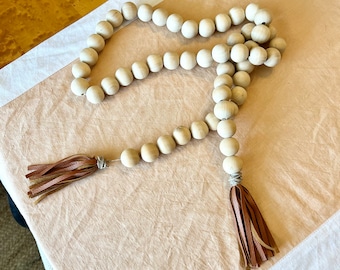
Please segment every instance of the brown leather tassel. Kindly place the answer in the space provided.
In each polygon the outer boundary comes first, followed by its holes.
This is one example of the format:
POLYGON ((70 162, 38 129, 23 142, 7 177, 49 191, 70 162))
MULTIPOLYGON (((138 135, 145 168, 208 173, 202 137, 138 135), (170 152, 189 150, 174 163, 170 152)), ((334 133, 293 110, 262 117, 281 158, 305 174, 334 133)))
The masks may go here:
POLYGON ((28 170, 32 170, 32 172, 26 175, 26 178, 35 183, 29 187, 28 195, 31 198, 41 195, 36 202, 37 203, 49 195, 61 189, 75 181, 82 179, 92 174, 98 170, 106 167, 106 164, 103 158, 92 158, 85 155, 74 155, 61 160, 53 164, 37 164, 28 166, 28 170))
POLYGON ((235 224, 238 231, 238 239, 244 259, 245 265, 247 267, 255 268, 259 267, 262 262, 267 260, 274 255, 274 252, 278 252, 275 242, 259 210, 254 200, 246 188, 239 184, 232 187, 230 191, 230 200, 233 208, 235 224))

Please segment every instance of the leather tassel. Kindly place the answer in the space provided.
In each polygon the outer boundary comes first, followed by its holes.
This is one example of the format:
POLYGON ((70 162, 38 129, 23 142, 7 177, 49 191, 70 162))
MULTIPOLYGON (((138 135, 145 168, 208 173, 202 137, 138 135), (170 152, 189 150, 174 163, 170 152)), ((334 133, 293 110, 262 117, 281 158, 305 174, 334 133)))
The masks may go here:
POLYGON ((245 267, 257 268, 263 262, 274 256, 274 253, 278 251, 274 240, 258 208, 254 200, 247 189, 243 185, 237 184, 230 189, 230 199, 233 210, 235 223, 238 233, 238 240, 244 259, 245 267))
POLYGON ((100 157, 89 157, 85 155, 74 155, 52 164, 37 164, 28 166, 28 170, 33 171, 25 176, 35 184, 29 186, 28 196, 31 198, 41 195, 36 202, 37 203, 51 194, 65 187, 73 182, 89 176, 98 170, 107 167, 104 159, 100 157))

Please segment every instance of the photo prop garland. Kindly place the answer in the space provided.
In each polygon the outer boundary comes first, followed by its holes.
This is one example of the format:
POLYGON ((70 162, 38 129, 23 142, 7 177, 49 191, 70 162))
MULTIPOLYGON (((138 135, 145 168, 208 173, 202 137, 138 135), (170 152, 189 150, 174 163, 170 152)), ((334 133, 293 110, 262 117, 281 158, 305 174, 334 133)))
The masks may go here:
MULTIPOLYGON (((246 267, 256 267, 273 256, 278 250, 271 234, 255 202, 246 188, 241 185, 243 160, 236 155, 239 149, 239 143, 233 136, 236 131, 236 126, 233 118, 247 98, 247 88, 251 82, 250 74, 256 66, 264 65, 268 67, 274 67, 280 62, 282 54, 286 47, 286 42, 277 35, 275 28, 270 25, 272 18, 269 12, 252 3, 244 9, 237 7, 231 8, 228 13, 220 13, 213 19, 203 19, 198 23, 193 20, 184 21, 179 14, 170 14, 163 8, 154 8, 146 3, 137 7, 133 2, 128 2, 122 5, 121 11, 111 10, 107 13, 106 20, 98 22, 95 32, 87 40, 88 48, 83 49, 80 53, 80 61, 73 65, 72 72, 75 78, 71 84, 71 89, 74 94, 80 96, 85 96, 90 103, 97 104, 103 101, 106 96, 115 95, 121 87, 125 87, 131 84, 134 79, 139 80, 145 79, 152 72, 158 72, 165 68, 169 70, 174 70, 180 67, 186 70, 191 70, 198 65, 203 68, 210 68, 215 60, 217 64, 217 76, 213 83, 214 87, 212 95, 215 104, 212 112, 206 115, 204 120, 193 122, 190 127, 179 126, 173 132, 172 136, 166 135, 160 136, 156 143, 145 143, 139 151, 131 148, 126 149, 122 152, 119 160, 125 167, 132 167, 138 164, 141 159, 146 162, 154 162, 160 154, 170 154, 179 145, 186 145, 193 138, 199 140, 205 138, 210 131, 216 131, 222 138, 219 146, 221 152, 225 157, 223 164, 224 171, 229 175, 230 191, 230 198, 239 242, 246 267), (137 18, 144 22, 152 22, 158 26, 165 26, 170 31, 176 33, 180 31, 185 38, 190 39, 198 35, 208 38, 216 32, 227 32, 231 27, 243 24, 240 33, 234 33, 230 34, 226 43, 215 45, 212 50, 202 49, 196 54, 187 50, 180 55, 175 52, 167 52, 163 55, 149 55, 146 60, 133 63, 130 69, 126 68, 118 68, 114 76, 102 78, 101 85, 90 85, 88 79, 91 73, 91 68, 98 62, 99 53, 105 48, 105 41, 112 37, 116 29, 120 27, 124 21, 131 21, 137 18)), ((49 195, 76 181, 91 175, 99 169, 105 169, 110 161, 106 160, 102 157, 89 157, 85 155, 75 155, 51 164, 29 165, 28 170, 33 171, 25 176, 33 182, 28 193, 31 198, 39 196, 37 203, 49 195)))

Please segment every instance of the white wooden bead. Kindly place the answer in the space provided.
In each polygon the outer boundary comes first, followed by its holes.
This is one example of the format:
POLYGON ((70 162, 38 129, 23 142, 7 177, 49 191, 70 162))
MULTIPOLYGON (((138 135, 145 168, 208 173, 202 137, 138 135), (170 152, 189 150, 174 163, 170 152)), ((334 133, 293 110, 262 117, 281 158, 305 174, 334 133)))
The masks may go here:
POLYGON ((271 15, 268 10, 264 9, 261 9, 257 11, 254 18, 254 23, 257 25, 263 25, 261 24, 269 25, 271 23, 272 19, 271 15))
POLYGON ((142 144, 141 151, 141 158, 146 162, 153 162, 159 157, 160 153, 158 148, 156 144, 152 143, 147 143, 143 145, 142 144))
POLYGON ((76 62, 72 67, 72 73, 75 78, 85 78, 89 76, 91 72, 91 69, 89 65, 83 62, 76 62))
POLYGON ((105 39, 110 39, 114 32, 113 27, 108 21, 100 21, 96 26, 95 32, 100 35, 105 39))
POLYGON ((101 82, 101 86, 105 93, 105 94, 109 95, 113 95, 117 93, 118 92, 120 87, 119 83, 116 78, 112 77, 104 77, 101 82))
POLYGON ((84 95, 89 86, 90 86, 88 80, 87 80, 83 78, 75 78, 71 83, 71 89, 74 94, 78 96, 84 95))
POLYGON ((223 119, 227 119, 231 118, 237 114, 238 112, 238 107, 234 102, 223 100, 225 101, 221 101, 214 105, 214 113, 217 118, 221 120, 223 119))
POLYGON ((165 26, 167 21, 168 16, 168 12, 164 9, 163 8, 159 8, 155 10, 152 15, 152 20, 155 25, 160 26, 165 26))
POLYGON ((233 25, 240 25, 245 19, 245 12, 243 8, 239 7, 234 7, 229 10, 229 15, 231 19, 233 25))
POLYGON ((182 53, 180 57, 180 65, 183 69, 187 70, 191 70, 197 65, 196 54, 192 52, 186 51, 182 53))
POLYGON ((250 20, 248 21, 253 22, 256 14, 259 9, 259 6, 257 4, 251 3, 246 7, 245 12, 245 13, 247 20, 250 20))
POLYGON ((230 48, 228 45, 224 44, 218 44, 214 46, 212 50, 212 57, 215 62, 220 63, 224 63, 228 61, 230 56, 230 48))
POLYGON ((218 75, 215 79, 213 85, 214 83, 214 88, 217 88, 219 86, 225 85, 229 87, 230 88, 231 88, 233 84, 233 80, 231 76, 228 74, 220 74, 222 75, 218 75))
POLYGON ((169 70, 175 70, 179 65, 179 55, 177 53, 173 52, 166 52, 163 57, 163 61, 164 67, 168 69, 169 70))
POLYGON ((87 42, 88 47, 95 49, 98 53, 99 52, 103 50, 105 46, 105 42, 104 38, 100 35, 96 34, 93 34, 88 37, 87 42))
POLYGON ((235 73, 235 67, 232 63, 228 61, 229 62, 223 63, 221 63, 217 65, 216 71, 217 75, 227 74, 231 76, 235 73))
POLYGON ((136 165, 140 162, 140 156, 138 151, 134 149, 130 148, 129 148, 127 149, 126 149, 122 152, 120 157, 121 163, 125 166, 130 168, 136 165))
POLYGON ((249 23, 248 23, 242 26, 241 31, 242 34, 245 38, 247 40, 251 39, 251 34, 252 30, 255 26, 255 24, 251 22, 249 23))
POLYGON ((121 12, 124 18, 125 19, 129 21, 135 19, 137 16, 137 6, 132 2, 125 2, 122 6, 121 11, 123 12, 121 12))
POLYGON ((254 70, 255 66, 248 61, 250 60, 247 60, 236 64, 236 69, 239 71, 244 71, 248 73, 249 74, 254 70))
POLYGON ((230 119, 227 119, 220 121, 217 126, 217 133, 223 138, 227 138, 231 137, 235 134, 236 130, 236 125, 234 121, 230 119))
POLYGON ((196 21, 192 20, 188 20, 184 22, 182 26, 181 31, 182 34, 185 38, 190 39, 196 36, 197 36, 198 32, 198 23, 196 21))
POLYGON ((167 19, 166 25, 169 31, 175 33, 179 32, 180 31, 184 21, 182 17, 178 14, 171 14, 167 19))
POLYGON ((140 79, 138 80, 145 79, 149 74, 149 69, 146 63, 141 61, 139 61, 132 64, 132 72, 135 79, 140 79))
POLYGON ((235 86, 240 86, 245 88, 248 87, 251 81, 250 75, 247 72, 243 71, 238 71, 234 74, 233 79, 233 81, 235 86))
POLYGON ((118 27, 122 24, 124 19, 123 16, 120 11, 113 9, 114 10, 110 10, 106 15, 106 20, 111 23, 112 26, 114 27, 118 27))
POLYGON ((239 145, 238 141, 234 138, 230 137, 231 138, 225 138, 220 142, 219 147, 221 153, 225 156, 233 156, 237 153, 239 149, 239 145))
POLYGON ((163 67, 163 59, 161 55, 149 55, 147 58, 147 64, 151 72, 159 72, 163 67))
POLYGON ((159 137, 157 141, 157 145, 161 153, 166 154, 170 154, 176 147, 176 143, 172 136, 168 135, 163 135, 159 137))
POLYGON ((96 50, 92 48, 84 48, 80 53, 80 57, 79 55, 80 61, 87 63, 90 66, 92 66, 96 64, 98 60, 98 54, 96 50))
POLYGON ((226 85, 222 85, 217 87, 212 91, 212 98, 215 103, 217 103, 223 100, 229 100, 232 96, 232 92, 230 88, 226 85))
POLYGON ((217 130, 217 126, 220 121, 214 114, 215 113, 211 112, 207 114, 205 118, 205 121, 208 126, 210 130, 215 131, 217 130))
POLYGON ((251 48, 250 54, 248 59, 250 63, 256 66, 261 65, 267 60, 267 52, 265 48, 258 46, 260 47, 256 47, 252 49, 251 48))
POLYGON ((260 46, 259 45, 259 44, 252 40, 249 40, 245 42, 244 45, 246 45, 249 50, 249 52, 252 48, 260 46))
POLYGON ((211 55, 211 50, 205 49, 201 49, 197 54, 196 60, 198 65, 204 68, 207 68, 211 66, 213 62, 212 53, 211 55))
POLYGON ((225 172, 231 175, 234 174, 241 172, 243 166, 243 162, 242 159, 237 156, 229 156, 231 157, 226 157, 223 162, 223 168, 225 172))
POLYGON ((231 20, 229 15, 227 14, 219 14, 215 17, 215 21, 216 31, 223 33, 230 29, 231 25, 231 20))
POLYGON ((274 26, 270 25, 269 26, 270 32, 271 32, 270 36, 270 40, 271 40, 277 36, 277 30, 274 26))
POLYGON ((249 55, 249 50, 247 46, 243 44, 235 44, 231 49, 230 58, 236 63, 242 62, 246 60, 248 60, 247 59, 249 55))
POLYGON ((147 22, 151 21, 152 17, 153 9, 151 5, 147 4, 143 4, 139 6, 137 13, 138 18, 143 22, 147 22))
POLYGON ((208 134, 209 132, 209 128, 207 124, 203 121, 195 121, 191 124, 190 128, 192 136, 195 139, 201 139, 205 138, 208 134))
POLYGON ((117 70, 115 74, 116 79, 118 80, 119 84, 123 86, 127 86, 131 84, 133 80, 133 75, 130 69, 122 67, 118 69, 117 70))
POLYGON ((231 90, 232 94, 232 98, 231 96, 232 101, 236 103, 238 106, 243 105, 245 101, 247 98, 247 92, 244 87, 238 86, 236 86, 231 90))
POLYGON ((280 62, 281 58, 281 54, 279 50, 275 48, 268 48, 267 50, 266 48, 267 54, 267 59, 264 63, 265 66, 269 67, 273 67, 277 65, 280 62))
POLYGON ((204 19, 202 19, 199 23, 199 34, 203 37, 208 37, 212 36, 215 31, 215 25, 214 21, 208 18, 204 19))
POLYGON ((287 44, 285 40, 284 39, 279 37, 276 37, 270 41, 269 46, 275 48, 279 50, 281 54, 284 52, 287 46, 287 44))
POLYGON ((234 32, 236 33, 231 33, 227 38, 227 39, 226 43, 230 46, 232 46, 239 43, 244 43, 245 41, 245 37, 240 33, 238 33, 234 32))
POLYGON ((178 126, 173 132, 173 137, 177 144, 180 145, 185 145, 190 142, 191 138, 191 133, 189 129, 189 128, 182 126, 178 126))
POLYGON ((260 44, 262 44, 268 41, 269 41, 271 34, 269 27, 268 27, 265 25, 257 25, 252 29, 251 34, 251 36, 252 40, 260 44))
POLYGON ((94 104, 98 104, 102 102, 104 100, 105 96, 103 89, 99 86, 91 86, 87 89, 86 93, 86 97, 88 101, 94 104))

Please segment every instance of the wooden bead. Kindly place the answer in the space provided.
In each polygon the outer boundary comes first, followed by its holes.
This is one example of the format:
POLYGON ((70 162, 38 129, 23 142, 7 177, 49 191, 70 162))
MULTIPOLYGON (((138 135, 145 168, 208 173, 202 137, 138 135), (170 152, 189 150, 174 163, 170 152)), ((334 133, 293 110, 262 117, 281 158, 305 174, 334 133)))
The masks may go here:
POLYGON ((131 84, 133 80, 133 75, 130 69, 122 67, 116 71, 115 76, 118 81, 120 85, 125 86, 127 86, 131 84))
POLYGON ((95 49, 98 53, 99 52, 103 50, 105 46, 105 42, 104 38, 100 35, 96 34, 93 34, 88 37, 87 42, 88 47, 95 49))
POLYGON ((283 38, 277 37, 276 37, 270 41, 269 46, 275 48, 279 50, 281 54, 284 52, 287 46, 286 42, 283 38))
POLYGON ((215 78, 214 83, 214 88, 216 88, 220 86, 225 85, 229 87, 230 88, 231 88, 233 84, 233 80, 231 76, 228 74, 222 74, 220 75, 219 75, 215 78))
POLYGON ((249 40, 245 42, 244 45, 248 47, 247 48, 249 49, 249 52, 252 48, 260 46, 259 45, 259 44, 252 40, 249 40))
POLYGON ((230 175, 235 174, 241 172, 243 165, 243 163, 242 159, 237 156, 229 156, 225 158, 223 162, 223 167, 224 171, 230 175))
POLYGON ((231 62, 227 62, 225 63, 221 63, 217 65, 216 71, 217 75, 227 74, 231 76, 235 73, 235 67, 231 62))
POLYGON ((217 130, 217 126, 220 121, 214 114, 215 113, 211 112, 207 114, 205 118, 205 121, 208 126, 210 130, 215 131, 217 130))
POLYGON ((211 66, 213 62, 213 60, 211 50, 205 49, 201 49, 197 54, 196 60, 198 65, 204 68, 207 68, 211 66))
POLYGON ((184 22, 182 26, 181 31, 182 34, 185 38, 190 39, 196 36, 197 36, 199 30, 198 23, 196 21, 192 20, 188 20, 184 22))
POLYGON ((182 17, 178 14, 172 14, 167 18, 166 25, 167 27, 170 32, 176 33, 180 31, 184 21, 182 17))
POLYGON ((240 7, 234 7, 229 10, 229 15, 231 19, 233 25, 240 25, 245 19, 245 11, 240 7))
POLYGON ((159 72, 163 67, 163 59, 161 55, 149 55, 147 58, 147 64, 151 72, 159 72))
POLYGON ((168 69, 169 70, 175 70, 179 65, 179 55, 177 53, 173 52, 166 52, 163 57, 163 61, 164 67, 168 69))
POLYGON ((239 71, 244 71, 248 73, 249 74, 254 70, 255 66, 248 61, 250 60, 247 60, 236 64, 236 69, 239 71))
POLYGON ((153 9, 151 5, 147 4, 141 4, 143 5, 139 6, 137 14, 138 18, 143 22, 147 22, 151 21, 152 17, 153 9))
POLYGON ((135 19, 137 16, 137 6, 132 2, 126 2, 122 5, 121 12, 124 18, 125 19, 129 21, 135 19))
POLYGON ((223 100, 225 101, 221 101, 214 105, 214 113, 217 118, 221 120, 226 119, 228 119, 234 117, 238 112, 238 107, 234 102, 223 100))
POLYGON ((191 133, 189 129, 189 128, 182 126, 178 126, 173 132, 173 137, 177 144, 180 145, 185 145, 190 142, 191 138, 191 133))
POLYGON ((239 43, 244 43, 245 41, 245 37, 240 33, 231 33, 227 38, 227 45, 232 46, 239 43))
POLYGON ((100 21, 96 26, 95 32, 100 35, 105 39, 110 39, 114 32, 113 27, 108 21, 100 21))
POLYGON ((259 9, 256 13, 254 19, 254 23, 257 25, 269 25, 271 23, 272 19, 272 17, 268 10, 264 9, 259 9))
POLYGON ((231 90, 232 94, 232 98, 231 96, 232 101, 236 103, 238 106, 243 105, 247 97, 247 92, 244 87, 238 86, 236 86, 231 90))
POLYGON ((138 80, 145 79, 149 74, 149 69, 146 63, 141 61, 139 61, 132 64, 132 72, 135 79, 140 79, 138 80))
POLYGON ((86 97, 88 101, 94 104, 98 104, 102 102, 104 100, 105 96, 103 89, 99 86, 91 86, 87 89, 86 93, 86 97))
POLYGON ((132 167, 136 165, 140 162, 140 158, 139 153, 137 150, 130 148, 126 149, 121 153, 120 159, 122 164, 127 167, 132 167))
POLYGON ((105 77, 101 82, 101 86, 105 93, 105 94, 109 95, 113 95, 117 93, 118 92, 120 87, 119 83, 116 78, 112 77, 105 77))
POLYGON ((120 11, 113 9, 114 10, 110 10, 106 15, 106 20, 111 23, 112 26, 114 27, 118 27, 122 24, 124 19, 123 16, 120 11))
POLYGON ((183 69, 187 70, 191 70, 197 65, 196 56, 193 52, 186 51, 182 53, 180 57, 180 65, 183 69))
POLYGON ((220 63, 224 63, 228 61, 230 56, 230 48, 228 45, 224 44, 218 44, 214 46, 212 50, 212 57, 215 62, 220 63))
POLYGON ((161 153, 166 154, 170 154, 176 147, 176 143, 173 137, 169 135, 163 135, 159 137, 157 141, 157 145, 161 153))
POLYGON ((251 34, 252 30, 255 26, 255 24, 251 22, 249 23, 248 23, 242 26, 241 31, 242 34, 246 40, 252 39, 251 38, 251 34))
POLYGON ((227 138, 231 137, 235 134, 236 130, 236 125, 234 121, 230 119, 226 119, 219 122, 217 126, 217 133, 223 138, 227 138))
POLYGON ((71 83, 71 89, 74 94, 78 96, 84 95, 89 86, 90 86, 88 80, 87 80, 83 78, 75 78, 71 83))
POLYGON ((277 33, 277 30, 274 26, 270 25, 268 26, 270 30, 271 35, 270 33, 270 40, 271 40, 276 37, 277 33))
POLYGON ((258 12, 259 8, 260 7, 256 4, 252 3, 248 5, 245 10, 245 14, 248 21, 253 22, 256 14, 258 12))
POLYGON ((156 144, 152 143, 145 143, 141 148, 141 158, 146 162, 153 162, 159 157, 160 153, 158 148, 156 144))
POLYGON ((268 27, 265 25, 257 25, 252 29, 251 34, 251 36, 252 40, 260 44, 262 44, 268 41, 269 41, 271 34, 269 27, 268 27))
POLYGON ((208 37, 212 36, 215 31, 215 25, 214 21, 208 18, 204 19, 202 19, 199 23, 199 34, 203 37, 208 37))
POLYGON ((214 102, 217 103, 223 100, 229 100, 232 96, 232 92, 230 88, 226 85, 222 85, 217 87, 212 91, 212 97, 214 102))
POLYGON ((239 149, 239 145, 238 141, 234 138, 230 137, 231 138, 225 138, 220 142, 219 147, 221 153, 225 156, 233 156, 237 153, 239 149))
POLYGON ((256 66, 261 65, 267 60, 267 50, 262 47, 256 47, 252 49, 251 48, 250 54, 248 59, 250 63, 256 66))
POLYGON ((90 66, 92 66, 96 64, 98 60, 98 54, 96 50, 92 48, 84 48, 80 53, 80 61, 81 61, 88 64, 90 66))
POLYGON ((208 134, 209 132, 209 128, 207 124, 203 121, 195 121, 191 124, 190 128, 192 136, 195 139, 201 139, 205 138, 208 134))
POLYGON ((247 59, 249 55, 249 50, 247 46, 243 44, 235 44, 231 49, 230 58, 236 63, 242 62, 246 60, 248 60, 247 59))
POLYGON ((240 86, 245 88, 248 87, 251 81, 250 75, 247 72, 243 71, 238 71, 234 74, 233 79, 233 81, 235 86, 240 86))
POLYGON ((215 21, 216 31, 223 33, 230 29, 231 25, 231 19, 229 15, 227 14, 219 14, 215 17, 215 21))
POLYGON ((281 58, 281 54, 279 50, 275 48, 268 48, 267 50, 266 48, 267 54, 267 59, 264 63, 265 66, 269 67, 273 67, 277 65, 280 62, 281 58))
POLYGON ((91 69, 89 65, 83 62, 76 62, 72 67, 72 73, 75 78, 85 78, 89 76, 91 72, 91 69))
POLYGON ((155 10, 152 15, 152 20, 155 25, 160 26, 165 26, 167 21, 168 16, 168 12, 164 9, 163 8, 159 8, 155 10))

